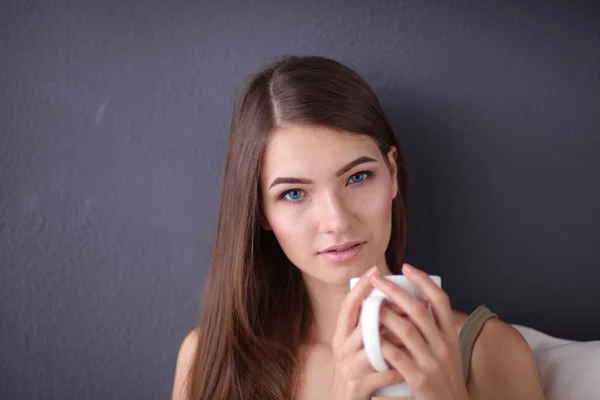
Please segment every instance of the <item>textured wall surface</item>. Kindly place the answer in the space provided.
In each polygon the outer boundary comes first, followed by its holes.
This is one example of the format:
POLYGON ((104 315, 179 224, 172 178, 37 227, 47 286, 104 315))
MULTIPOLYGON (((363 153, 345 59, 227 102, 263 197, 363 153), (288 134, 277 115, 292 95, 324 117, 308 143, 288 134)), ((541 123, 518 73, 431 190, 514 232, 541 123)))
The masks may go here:
POLYGON ((455 308, 469 312, 479 304, 487 304, 507 322, 524 324, 557 336, 583 340, 600 339, 600 156, 600 7, 590 2, 527 1, 212 1, 10 1, 0 4, 0 399, 169 399, 178 345, 194 323, 211 252, 220 184, 233 99, 245 76, 265 61, 283 52, 320 54, 338 59, 361 72, 380 96, 406 154, 410 180, 407 262, 441 276, 455 308))

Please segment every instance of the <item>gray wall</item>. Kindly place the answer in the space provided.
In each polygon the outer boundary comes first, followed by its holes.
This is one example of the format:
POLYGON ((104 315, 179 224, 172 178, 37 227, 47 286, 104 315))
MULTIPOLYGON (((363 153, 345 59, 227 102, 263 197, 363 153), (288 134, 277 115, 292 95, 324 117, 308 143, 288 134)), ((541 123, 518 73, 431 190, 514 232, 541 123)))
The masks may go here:
POLYGON ((170 394, 178 345, 195 320, 209 262, 232 102, 245 76, 266 60, 283 52, 320 54, 338 59, 360 71, 378 92, 407 156, 410 182, 408 262, 441 276, 455 308, 468 312, 479 304, 487 304, 507 322, 525 324, 554 335, 581 340, 600 339, 599 263, 600 253, 600 7, 590 2, 506 1, 295 1, 53 1, 3 1, 0 7, 0 184, 0 399, 166 399, 170 394))

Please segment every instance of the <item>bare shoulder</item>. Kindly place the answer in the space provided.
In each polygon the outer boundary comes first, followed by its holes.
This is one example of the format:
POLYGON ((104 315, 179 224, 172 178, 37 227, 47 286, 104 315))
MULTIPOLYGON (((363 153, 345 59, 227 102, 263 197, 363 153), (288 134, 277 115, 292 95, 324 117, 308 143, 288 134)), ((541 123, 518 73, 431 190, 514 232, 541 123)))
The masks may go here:
POLYGON ((455 328, 456 328, 457 334, 459 334, 462 328, 468 317, 468 314, 465 313, 457 310, 453 310, 453 316, 455 328))
POLYGON ((178 354, 176 365, 174 383, 172 396, 172 400, 187 400, 187 393, 185 387, 188 373, 191 367, 197 350, 198 342, 198 333, 196 329, 187 334, 187 335, 182 342, 178 354))
MULTIPOLYGON (((471 399, 532 399, 544 399, 533 354, 527 342, 518 330, 509 324, 499 319, 491 318, 485 322, 475 343, 471 357, 471 362, 467 387, 471 399)), ((454 319, 457 332, 461 330, 468 315, 458 311, 454 311, 454 319)))

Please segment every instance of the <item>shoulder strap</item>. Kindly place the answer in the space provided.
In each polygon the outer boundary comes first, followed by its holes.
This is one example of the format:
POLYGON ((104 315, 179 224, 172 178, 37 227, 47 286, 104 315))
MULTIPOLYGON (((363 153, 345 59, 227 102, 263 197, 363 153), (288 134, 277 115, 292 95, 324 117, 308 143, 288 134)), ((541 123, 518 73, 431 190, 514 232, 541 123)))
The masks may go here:
POLYGON ((468 378, 470 364, 473 347, 478 336, 485 322, 491 318, 498 318, 498 316, 485 306, 480 305, 469 315, 462 328, 459 335, 460 344, 460 348, 462 356, 463 375, 466 383, 468 378))

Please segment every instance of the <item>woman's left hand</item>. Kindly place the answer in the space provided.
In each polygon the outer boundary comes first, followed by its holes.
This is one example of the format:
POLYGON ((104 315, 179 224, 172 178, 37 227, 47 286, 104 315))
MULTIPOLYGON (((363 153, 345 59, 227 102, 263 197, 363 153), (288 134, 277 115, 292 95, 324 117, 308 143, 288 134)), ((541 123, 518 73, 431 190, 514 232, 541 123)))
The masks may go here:
POLYGON ((410 355, 401 350, 389 340, 382 336, 382 348, 384 357, 405 379, 417 399, 422 400, 468 400, 468 394, 464 380, 458 335, 453 322, 453 314, 447 294, 432 281, 426 273, 404 263, 403 273, 415 286, 419 288, 431 303, 435 319, 431 316, 425 304, 415 296, 380 276, 371 277, 373 286, 382 291, 393 305, 393 309, 400 309, 409 318, 404 318, 389 307, 382 306, 380 321, 386 328, 400 340, 410 355))

